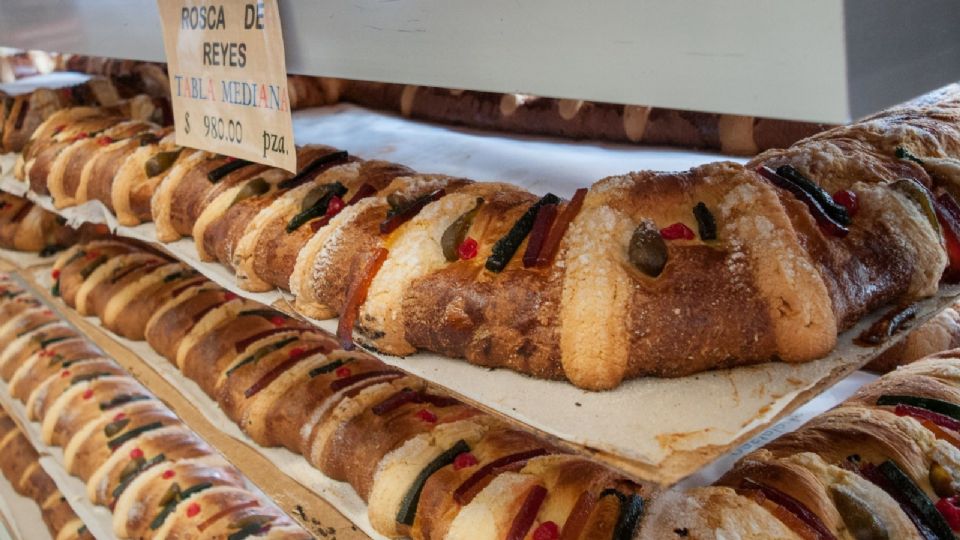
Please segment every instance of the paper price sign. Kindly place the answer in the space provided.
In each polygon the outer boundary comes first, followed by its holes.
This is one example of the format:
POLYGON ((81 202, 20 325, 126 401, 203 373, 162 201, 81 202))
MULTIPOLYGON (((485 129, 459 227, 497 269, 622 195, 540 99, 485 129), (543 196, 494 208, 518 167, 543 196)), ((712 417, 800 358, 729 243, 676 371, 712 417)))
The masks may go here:
POLYGON ((286 74, 284 50, 277 0, 158 0, 170 81, 177 144, 205 150, 295 171, 296 159, 286 74))

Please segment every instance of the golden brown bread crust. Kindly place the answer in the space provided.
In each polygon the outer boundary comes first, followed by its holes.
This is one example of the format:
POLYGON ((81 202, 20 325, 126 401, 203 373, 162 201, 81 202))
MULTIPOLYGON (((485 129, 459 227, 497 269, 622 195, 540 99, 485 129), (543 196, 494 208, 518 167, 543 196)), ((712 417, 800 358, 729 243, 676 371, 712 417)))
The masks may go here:
POLYGON ((843 466, 852 455, 855 462, 877 464, 890 460, 897 464, 911 479, 918 486, 933 497, 933 493, 928 476, 933 460, 903 426, 912 419, 902 419, 885 410, 862 408, 854 404, 830 411, 811 420, 802 430, 787 434, 764 447, 773 457, 783 457, 802 452, 812 452, 821 456, 827 463, 843 466))
POLYGON ((31 395, 32 401, 36 410, 40 412, 38 418, 42 419, 60 397, 72 387, 84 381, 92 381, 107 377, 124 375, 125 371, 115 361, 105 358, 94 358, 76 362, 47 377, 37 388, 38 392, 31 395))
POLYGON ((692 489, 681 493, 669 492, 655 499, 646 510, 647 517, 638 537, 642 540, 712 540, 718 538, 738 538, 744 540, 764 540, 770 538, 798 540, 802 538, 791 530, 760 505, 729 488, 712 486, 692 489))
POLYGON ((47 180, 47 187, 57 207, 61 208, 73 205, 85 199, 77 199, 78 192, 83 185, 83 175, 86 165, 115 140, 124 140, 154 128, 153 124, 137 121, 120 121, 96 134, 90 134, 86 137, 72 143, 58 155, 51 168, 47 180))
POLYGON ((108 300, 101 317, 101 323, 110 330, 128 339, 143 340, 147 324, 150 319, 162 305, 169 301, 174 293, 190 285, 203 283, 203 279, 198 272, 181 263, 168 263, 160 266, 145 279, 135 282, 120 290, 108 300))
POLYGON ((162 499, 175 483, 183 490, 195 485, 209 483, 213 486, 221 486, 244 487, 243 477, 233 466, 221 460, 201 459, 186 459, 173 462, 168 462, 142 473, 130 485, 118 499, 114 512, 115 531, 118 535, 133 538, 148 537, 153 534, 150 525, 162 507, 162 499))
POLYGON ((108 506, 115 504, 117 498, 114 494, 121 480, 125 468, 133 458, 129 455, 135 450, 140 450, 144 458, 148 461, 162 454, 166 460, 173 461, 214 455, 215 451, 194 433, 178 423, 144 433, 130 440, 118 447, 109 460, 103 463, 89 480, 87 486, 88 496, 97 504, 108 506))
POLYGON ((88 277, 101 265, 113 257, 134 252, 137 248, 131 244, 123 242, 109 240, 101 242, 94 242, 65 251, 54 264, 54 270, 59 272, 57 279, 57 293, 68 306, 76 306, 76 295, 88 277))
POLYGON ((319 467, 322 472, 335 480, 346 481, 366 500, 369 496, 377 466, 384 456, 418 434, 428 432, 438 425, 466 419, 481 414, 478 410, 460 403, 439 407, 431 403, 408 403, 378 416, 370 408, 337 427, 325 446, 319 467), (423 409, 430 412, 432 416, 422 414, 423 409))
POLYGON ((71 328, 62 323, 56 322, 50 322, 24 334, 5 349, 2 357, 4 362, 0 366, 0 376, 8 380, 26 361, 29 357, 49 344, 75 336, 76 332, 71 328))
POLYGON ((238 423, 242 420, 244 410, 249 403, 251 390, 262 378, 283 364, 304 358, 306 351, 315 351, 324 355, 339 346, 336 340, 321 333, 299 331, 291 334, 281 333, 245 349, 230 362, 225 364, 226 369, 218 369, 214 391, 211 395, 218 403, 227 416, 238 423), (261 349, 269 352, 261 353, 261 349))
POLYGON ((116 214, 113 203, 112 193, 114 180, 127 158, 140 148, 149 144, 163 134, 158 126, 150 126, 142 132, 134 136, 114 141, 94 154, 85 166, 82 172, 81 183, 77 190, 77 203, 84 202, 88 200, 98 200, 106 206, 110 212, 116 214))
MULTIPOLYGON (((216 384, 220 376, 238 355, 243 354, 243 349, 238 349, 240 343, 261 336, 265 336, 282 330, 285 326, 276 324, 267 318, 256 315, 243 315, 219 325, 199 338, 186 354, 181 369, 184 374, 196 382, 210 396, 216 391, 216 384)), ((286 319, 281 318, 281 323, 286 324, 286 319)))
POLYGON ((215 184, 208 179, 208 174, 225 165, 234 161, 234 157, 216 156, 202 162, 188 171, 174 189, 169 202, 171 221, 175 231, 182 236, 188 236, 192 233, 193 224, 202 211, 205 203, 209 197, 235 182, 250 178, 266 170, 266 166, 252 163, 235 170, 225 176, 215 184))
POLYGON ((730 487, 736 490, 749 485, 744 482, 751 482, 775 489, 791 497, 812 513, 833 532, 845 531, 846 527, 828 491, 829 487, 824 485, 811 471, 795 463, 775 459, 761 451, 752 454, 739 461, 734 468, 722 477, 716 484, 730 487))
MULTIPOLYGON (((295 266, 298 254, 316 232, 311 226, 318 218, 308 221, 291 233, 284 230, 291 219, 301 211, 301 202, 311 188, 302 188, 295 200, 289 200, 285 197, 273 203, 270 210, 282 203, 283 207, 275 210, 268 220, 251 225, 256 231, 255 245, 252 249, 252 268, 257 278, 275 287, 290 290, 289 280, 295 266)), ((310 183, 313 187, 337 181, 349 189, 341 199, 345 202, 349 202, 361 186, 368 185, 379 191, 386 187, 394 178, 412 173, 410 169, 396 164, 380 161, 365 161, 332 169, 318 176, 310 183)), ((234 262, 235 267, 242 268, 239 260, 234 262)), ((246 234, 252 234, 249 228, 246 234)))
POLYGON ((88 341, 79 337, 59 342, 50 345, 43 351, 39 351, 28 358, 11 378, 10 383, 10 394, 16 399, 26 402, 31 391, 44 380, 63 369, 64 365, 78 361, 102 356, 103 352, 97 347, 88 341))
MULTIPOLYGON (((363 353, 342 354, 330 355, 331 362, 342 362, 349 372, 337 369, 326 370, 313 376, 304 377, 287 389, 282 399, 275 399, 259 418, 245 418, 243 427, 258 443, 267 446, 283 446, 304 456, 308 455, 312 433, 303 433, 303 428, 309 425, 315 414, 334 404, 334 396, 343 391, 336 390, 331 386, 335 381, 349 377, 362 378, 368 374, 389 372, 390 368, 381 361, 363 353)), ((381 382, 379 377, 357 381, 345 388, 346 395, 352 395, 371 385, 381 382)))
MULTIPOLYGON (((411 533, 412 537, 427 539, 437 539, 445 537, 450 524, 464 504, 468 504, 476 493, 488 484, 497 474, 490 474, 485 480, 478 483, 476 488, 468 496, 458 499, 454 496, 457 489, 480 468, 498 459, 517 454, 540 451, 551 452, 555 450, 544 441, 528 433, 510 428, 495 428, 488 431, 475 445, 471 446, 470 452, 477 460, 477 466, 456 468, 453 464, 444 467, 429 477, 422 490, 420 504, 411 533)), ((527 461, 518 461, 511 466, 502 470, 519 470, 527 461)))
POLYGON ((902 374, 895 372, 889 375, 861 388, 844 403, 859 404, 863 406, 877 406, 877 400, 884 395, 890 395, 911 396, 933 398, 952 403, 960 403, 960 387, 937 378, 920 374, 902 374))
POLYGON ((109 272, 102 273, 98 272, 92 275, 86 287, 90 287, 84 297, 82 309, 80 305, 76 306, 81 315, 95 315, 102 318, 107 304, 114 296, 128 286, 151 275, 165 265, 166 260, 149 253, 145 253, 139 256, 131 255, 130 258, 118 257, 119 264, 111 268, 109 272))
POLYGON ((321 79, 330 100, 342 99, 372 108, 392 110, 413 118, 435 122, 508 132, 655 145, 666 145, 720 150, 725 153, 751 155, 760 150, 787 146, 802 138, 826 129, 828 125, 720 114, 567 99, 548 98, 519 94, 508 94, 336 79, 321 79))
POLYGON ((114 451, 114 447, 109 446, 110 441, 139 428, 149 427, 153 422, 163 426, 179 425, 180 421, 172 412, 159 402, 148 402, 152 406, 138 408, 135 413, 123 416, 110 412, 105 414, 93 422, 94 426, 90 432, 84 431, 88 438, 75 445, 71 440, 70 449, 72 454, 69 458, 71 466, 68 472, 86 481, 94 474, 101 464, 106 462, 114 451), (125 425, 109 437, 105 431, 108 425, 126 421, 125 425))
POLYGON ((122 121, 122 117, 114 116, 91 116, 75 122, 71 122, 50 140, 37 139, 38 143, 31 143, 38 148, 31 148, 31 156, 25 155, 26 167, 25 171, 28 175, 31 190, 39 194, 51 194, 47 181, 62 153, 77 143, 88 144, 88 134, 98 133, 111 127, 122 121))
POLYGON ((100 416, 105 409, 100 406, 112 403, 115 399, 130 396, 150 396, 149 392, 140 384, 126 376, 110 376, 95 379, 89 382, 81 383, 72 386, 46 407, 41 410, 39 416, 42 420, 42 433, 46 443, 64 447, 76 433, 80 429, 88 422, 100 416))
POLYGON ((891 346, 878 357, 871 361, 865 369, 882 373, 888 372, 899 366, 911 363, 929 355, 939 352, 960 347, 960 314, 956 305, 945 309, 934 317, 912 331, 901 340, 891 346))
POLYGON ((184 294, 193 294, 191 298, 175 309, 171 309, 158 311, 148 324, 145 335, 147 342, 162 356, 170 360, 175 359, 177 350, 181 341, 197 321, 199 317, 227 301, 230 295, 220 288, 195 291, 188 291, 184 294))
POLYGON ((316 306, 314 316, 327 312, 326 319, 342 312, 348 287, 374 250, 385 245, 385 239, 380 232, 380 225, 385 219, 389 209, 388 198, 392 195, 406 201, 413 201, 442 188, 449 194, 471 182, 465 180, 435 175, 416 175, 395 178, 388 187, 376 195, 343 210, 328 227, 336 227, 327 232, 332 236, 328 237, 316 259, 311 263, 310 282, 302 286, 310 288, 310 296, 316 306))
POLYGON ((559 311, 561 356, 564 374, 575 384, 592 388, 612 388, 624 378, 643 375, 678 376, 710 368, 762 362, 774 357, 790 362, 823 355, 832 348, 837 330, 826 289, 789 221, 779 193, 763 180, 735 164, 719 163, 678 174, 641 173, 607 179, 593 186, 562 244, 563 288, 559 311), (717 220, 717 241, 667 241, 667 264, 655 280, 637 271, 627 259, 628 245, 635 226, 649 219, 659 228, 679 222, 697 230, 691 209, 702 201, 717 220), (724 321, 706 335, 689 318, 724 321), (598 245, 591 239, 600 234, 612 237, 615 248, 598 245), (748 211, 739 204, 747 198, 752 202, 748 211))

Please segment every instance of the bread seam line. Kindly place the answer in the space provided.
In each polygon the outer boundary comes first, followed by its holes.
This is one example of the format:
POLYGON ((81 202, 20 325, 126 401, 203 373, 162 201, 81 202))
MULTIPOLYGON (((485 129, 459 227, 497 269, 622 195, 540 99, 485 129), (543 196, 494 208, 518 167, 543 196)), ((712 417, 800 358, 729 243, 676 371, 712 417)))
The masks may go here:
MULTIPOLYGON (((0 403, 24 434, 39 455, 40 466, 52 479, 78 517, 86 524, 91 534, 98 539, 113 539, 112 515, 106 508, 96 506, 87 498, 85 482, 68 474, 65 469, 63 452, 61 448, 48 446, 42 443, 39 428, 40 424, 28 421, 23 404, 10 395, 8 385, 4 383, 0 385, 0 403)), ((9 272, 14 279, 24 281, 21 276, 14 272, 9 272)))
MULTIPOLYGON (((902 332, 876 347, 862 348, 852 345, 852 339, 888 309, 883 308, 861 319, 856 326, 839 335, 836 349, 826 358, 794 365, 776 362, 702 373, 679 379, 638 379, 626 382, 617 389, 601 393, 583 391, 564 382, 535 380, 503 369, 493 373, 482 367, 422 352, 405 359, 369 352, 388 364, 438 385, 466 402, 519 424, 573 451, 598 458, 629 476, 667 488, 747 441, 886 350, 910 332, 902 332), (646 399, 640 393, 652 389, 665 399, 682 395, 716 397, 729 400, 732 386, 733 400, 704 407, 702 401, 688 408, 687 421, 701 422, 685 432, 678 422, 686 416, 675 412, 683 403, 674 403, 672 410, 666 401, 646 399), (664 409, 662 425, 652 428, 639 425, 652 403, 664 409), (630 406, 638 410, 630 420, 602 427, 611 410, 626 411, 630 406), (503 379, 491 386, 499 395, 480 396, 475 392, 476 380, 487 381, 499 376, 503 379), (762 394, 734 419, 733 407, 743 407, 741 396, 751 397, 762 394), (642 433, 646 440, 611 440, 626 433, 642 433), (790 387, 770 390, 769 386, 778 381, 790 387), (501 388, 514 389, 515 405, 509 405, 510 393, 501 388), (586 436, 583 431, 596 429, 599 424, 601 431, 586 436), (713 413, 714 419, 693 417, 713 413), (545 390, 554 394, 550 399, 543 398, 545 390), (559 413, 558 404, 564 404, 568 409, 559 413), (646 442, 646 455, 639 447, 646 442), (433 362, 433 367, 420 365, 433 362)), ((218 263, 200 262, 192 238, 184 238, 168 244, 156 242, 153 222, 131 227, 120 226, 113 215, 98 200, 57 210, 49 197, 27 192, 26 197, 44 208, 65 217, 69 224, 105 223, 119 236, 142 240, 194 268, 219 285, 243 297, 266 304, 304 319, 292 309, 291 296, 278 290, 266 293, 252 293, 238 288, 233 272, 218 263)), ((912 329, 954 302, 960 294, 960 285, 942 286, 937 295, 918 303, 920 308, 912 329)), ((24 190, 24 184, 5 174, 0 177, 0 191, 24 190)), ((323 330, 335 332, 337 320, 306 319, 323 330)))
POLYGON ((96 317, 84 317, 49 295, 49 288, 38 279, 49 275, 47 269, 34 271, 13 271, 9 273, 46 306, 52 309, 70 325, 103 350, 133 377, 164 402, 186 425, 239 469, 253 486, 253 491, 263 494, 312 534, 330 533, 347 540, 362 538, 386 539, 373 530, 367 519, 366 505, 361 502, 355 503, 363 511, 357 515, 346 515, 336 501, 329 500, 323 493, 339 490, 359 500, 348 485, 328 479, 299 456, 282 449, 262 448, 240 432, 239 427, 220 410, 218 405, 197 387, 196 383, 182 375, 174 366, 151 349, 147 343, 127 340, 102 327, 96 317), (293 474, 277 464, 297 460, 304 462, 302 467, 293 474), (319 488, 307 484, 310 479, 320 480, 323 485, 319 488), (302 496, 313 497, 313 501, 305 501, 302 496))
POLYGON ((42 519, 42 512, 40 507, 35 501, 16 492, 11 482, 4 476, 0 474, 0 518, 7 527, 7 531, 14 540, 54 540, 42 519))

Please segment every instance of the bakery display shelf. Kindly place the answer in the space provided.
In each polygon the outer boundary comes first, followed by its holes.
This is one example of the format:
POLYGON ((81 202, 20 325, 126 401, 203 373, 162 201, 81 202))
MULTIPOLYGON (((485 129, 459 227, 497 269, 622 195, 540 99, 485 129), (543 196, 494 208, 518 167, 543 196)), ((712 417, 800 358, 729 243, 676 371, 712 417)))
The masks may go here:
MULTIPOLYGON (((516 421, 576 452, 591 455, 640 480, 666 486, 674 484, 748 440, 855 371, 903 337, 904 331, 876 347, 855 346, 854 339, 885 313, 880 309, 840 336, 835 350, 826 358, 803 364, 771 363, 702 373, 675 379, 644 378, 626 382, 617 389, 604 392, 585 391, 564 382, 533 379, 507 370, 493 370, 427 353, 401 358, 373 353, 387 363, 439 385, 480 408, 516 421)), ((221 264, 200 261, 191 238, 167 244, 157 243, 152 222, 134 227, 119 226, 98 200, 78 206, 56 210, 49 197, 26 192, 23 184, 10 178, 0 178, 0 190, 18 190, 45 208, 58 212, 71 224, 106 223, 118 235, 143 241, 194 267, 210 279, 241 296, 269 305, 295 316, 290 295, 282 291, 255 294, 238 288, 232 272, 221 264)), ((944 286, 936 296, 919 303, 914 325, 920 324, 957 300, 960 286, 944 286)), ((310 321, 330 333, 336 331, 336 320, 310 321)))
POLYGON ((9 538, 16 540, 52 540, 52 536, 44 524, 40 507, 31 499, 17 493, 11 483, 4 476, 0 475, 0 540, 5 540, 9 538))
MULTIPOLYGON (((428 3, 421 0, 330 2, 287 0, 279 3, 289 70, 294 73, 503 92, 522 92, 547 96, 837 123, 849 121, 960 78, 960 13, 952 0, 928 0, 921 10, 913 3, 890 0, 828 0, 751 2, 743 0, 676 2, 669 0, 618 1, 604 4, 603 10, 573 0, 548 0, 428 3)), ((8 0, 0 4, 0 45, 147 60, 165 60, 158 10, 155 0, 8 0)))
MULTIPOLYGON (((250 441, 239 429, 195 383, 180 375, 178 371, 145 343, 127 340, 102 328, 95 317, 84 318, 50 295, 49 270, 45 267, 32 270, 21 269, 12 275, 46 305, 104 351, 174 411, 189 427, 230 461, 261 491, 317 538, 359 539, 383 537, 375 533, 366 518, 366 507, 349 486, 328 479, 298 456, 284 450, 263 448, 250 441)), ((58 482, 76 483, 86 504, 85 486, 80 480, 67 474, 62 466, 62 449, 42 446, 37 425, 31 425, 30 439, 48 454, 59 454, 61 469, 58 474, 48 471, 58 482)), ((18 423, 26 419, 23 405, 10 397, 4 384, 0 399, 4 406, 16 408, 18 423)), ((110 530, 110 513, 100 506, 94 509, 106 513, 106 530, 110 530)), ((108 536, 100 536, 94 531, 96 538, 113 538, 112 533, 108 536)), ((78 513, 86 522, 86 515, 78 513)))
MULTIPOLYGON (((107 540, 115 538, 112 526, 112 514, 107 508, 93 505, 88 498, 85 482, 67 473, 64 463, 63 448, 48 446, 42 442, 39 423, 29 421, 24 405, 11 396, 7 384, 0 384, 0 403, 17 424, 40 455, 39 464, 53 480, 76 514, 84 523, 92 535, 99 540, 107 540)), ((38 527, 46 531, 41 519, 38 527)), ((12 274, 15 279, 24 280, 17 274, 12 274)), ((36 538, 31 535, 24 538, 36 538)))

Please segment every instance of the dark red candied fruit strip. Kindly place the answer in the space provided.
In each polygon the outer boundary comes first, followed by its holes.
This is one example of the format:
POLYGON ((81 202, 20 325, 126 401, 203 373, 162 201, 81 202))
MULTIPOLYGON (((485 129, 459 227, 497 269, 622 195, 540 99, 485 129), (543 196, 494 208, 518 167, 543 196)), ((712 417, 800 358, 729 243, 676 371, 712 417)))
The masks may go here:
POLYGON ((822 229, 827 233, 833 236, 840 237, 845 237, 849 232, 849 230, 831 217, 827 213, 820 203, 809 193, 796 184, 778 174, 773 170, 766 166, 760 166, 756 170, 759 174, 776 186, 788 191, 807 206, 812 215, 822 229))

